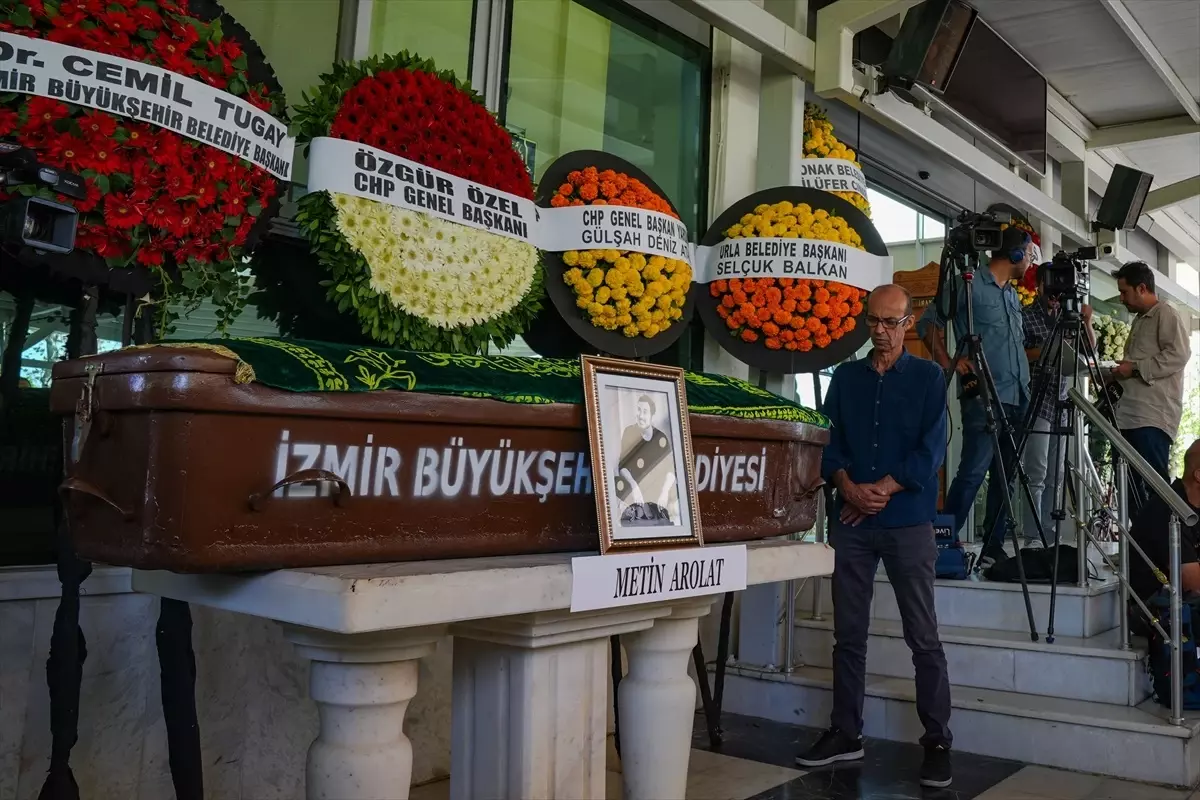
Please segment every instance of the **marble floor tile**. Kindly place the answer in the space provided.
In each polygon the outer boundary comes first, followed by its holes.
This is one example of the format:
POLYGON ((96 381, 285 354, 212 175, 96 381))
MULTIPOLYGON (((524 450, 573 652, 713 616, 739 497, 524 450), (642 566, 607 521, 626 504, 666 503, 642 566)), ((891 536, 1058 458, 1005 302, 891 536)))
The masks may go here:
POLYGON ((1187 800, 1192 791, 1124 781, 1110 778, 1104 780, 1099 788, 1093 793, 1087 796, 1086 800, 1187 800))
POLYGON ((1028 766, 981 795, 980 800, 1005 800, 1010 795, 1021 794, 1048 800, 1089 800, 1105 781, 1104 777, 1082 774, 1039 766, 1028 766))
MULTIPOLYGON (((693 750, 689 770, 686 800, 741 800, 786 783, 804 774, 798 771, 697 750, 693 750)), ((409 800, 446 800, 449 796, 449 779, 412 788, 409 800)), ((606 800, 622 800, 622 774, 610 770, 606 774, 606 800)))

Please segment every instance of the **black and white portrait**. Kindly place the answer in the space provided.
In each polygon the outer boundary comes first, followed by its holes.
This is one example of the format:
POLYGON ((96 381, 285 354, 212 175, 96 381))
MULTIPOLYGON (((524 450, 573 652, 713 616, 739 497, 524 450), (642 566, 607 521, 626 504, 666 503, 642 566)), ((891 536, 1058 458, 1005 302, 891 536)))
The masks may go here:
POLYGON ((637 543, 700 542, 692 475, 688 467, 692 455, 686 425, 686 398, 681 404, 683 373, 655 365, 595 359, 598 364, 584 375, 589 383, 588 401, 590 438, 600 457, 593 456, 602 537, 609 536, 608 546, 637 543), (622 370, 606 371, 605 364, 622 364, 622 370))
POLYGON ((673 442, 666 414, 669 397, 665 392, 645 391, 634 389, 613 389, 617 394, 618 413, 621 420, 622 432, 617 468, 613 477, 615 495, 619 505, 619 519, 622 525, 631 527, 672 525, 679 523, 677 481, 673 458, 673 442))

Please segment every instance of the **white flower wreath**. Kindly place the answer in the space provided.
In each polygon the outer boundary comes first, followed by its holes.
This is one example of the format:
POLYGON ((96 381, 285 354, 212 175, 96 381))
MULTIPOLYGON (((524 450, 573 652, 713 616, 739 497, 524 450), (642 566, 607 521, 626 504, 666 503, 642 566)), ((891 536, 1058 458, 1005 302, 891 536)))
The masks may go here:
POLYGON ((350 245, 364 257, 371 271, 370 287, 386 297, 400 309, 443 329, 482 324, 512 310, 531 289, 539 257, 535 247, 517 240, 451 222, 429 215, 350 195, 329 192, 337 213, 336 226, 350 245))

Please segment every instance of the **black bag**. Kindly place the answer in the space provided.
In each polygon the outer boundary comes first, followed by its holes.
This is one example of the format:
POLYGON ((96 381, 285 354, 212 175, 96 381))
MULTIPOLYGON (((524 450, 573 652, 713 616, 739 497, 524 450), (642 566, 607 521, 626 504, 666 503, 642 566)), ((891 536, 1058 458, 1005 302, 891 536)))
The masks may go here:
MULTIPOLYGON (((1200 598, 1188 597, 1181 603, 1181 652, 1183 708, 1187 710, 1200 710, 1200 665, 1197 658, 1197 648, 1194 635, 1195 624, 1200 615, 1200 598)), ((1147 664, 1151 676, 1155 700, 1161 705, 1171 707, 1171 649, 1170 642, 1164 640, 1152 626, 1148 625, 1149 631, 1149 642, 1147 664)), ((1155 594, 1147 603, 1148 608, 1155 614, 1162 629, 1170 635, 1170 593, 1164 589, 1155 594)))
MULTIPOLYGON (((1047 548, 1025 548, 1020 551, 1020 557, 1023 564, 1026 580, 1031 583, 1051 583, 1054 572, 1054 561, 1055 547, 1047 548)), ((1078 569, 1078 552, 1074 546, 1059 544, 1057 548, 1059 553, 1058 560, 1058 582, 1061 584, 1077 582, 1079 578, 1078 569)), ((1016 558, 1006 558, 995 563, 987 570, 986 576, 990 581, 1015 583, 1021 581, 1016 558)))

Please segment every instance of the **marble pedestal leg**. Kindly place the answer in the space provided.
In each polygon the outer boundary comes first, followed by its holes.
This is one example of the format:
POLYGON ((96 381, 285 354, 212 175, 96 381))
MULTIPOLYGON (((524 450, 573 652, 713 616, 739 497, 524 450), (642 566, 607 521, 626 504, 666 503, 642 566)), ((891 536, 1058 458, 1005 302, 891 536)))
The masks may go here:
POLYGON ((310 693, 319 710, 319 732, 308 753, 306 773, 307 800, 408 800, 412 770, 412 744, 402 731, 405 712, 417 689, 419 659, 434 652, 437 641, 446 634, 445 626, 349 635, 287 625, 283 630, 300 655, 311 660, 310 693))
POLYGON ((715 598, 710 596, 682 602, 670 607, 670 615, 656 620, 653 626, 622 638, 628 660, 628 673, 621 682, 618 693, 621 724, 621 743, 625 800, 677 800, 685 796, 697 687, 688 674, 689 656, 698 638, 698 619, 707 614, 715 598))
POLYGON ((656 617, 671 613, 669 606, 628 608, 586 613, 549 612, 454 625, 451 800, 605 800, 609 670, 609 636, 648 629, 656 617))

